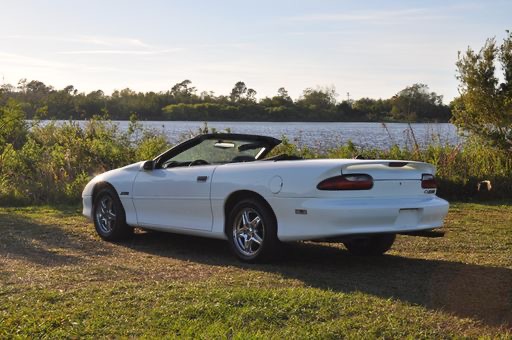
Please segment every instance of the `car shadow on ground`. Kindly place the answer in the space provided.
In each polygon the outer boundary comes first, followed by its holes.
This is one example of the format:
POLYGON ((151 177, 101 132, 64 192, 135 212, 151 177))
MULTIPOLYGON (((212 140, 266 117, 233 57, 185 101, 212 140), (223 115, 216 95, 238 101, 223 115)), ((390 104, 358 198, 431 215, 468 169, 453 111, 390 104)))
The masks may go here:
POLYGON ((279 274, 286 278, 299 280, 308 286, 346 293, 361 292, 385 298, 391 298, 437 311, 444 311, 460 317, 469 317, 491 326, 503 325, 508 328, 512 328, 512 269, 468 264, 457 262, 408 258, 394 255, 388 255, 376 257, 356 257, 337 247, 314 243, 295 243, 285 244, 278 260, 272 263, 254 265, 242 263, 235 259, 228 248, 228 244, 224 241, 172 234, 150 232, 137 234, 134 238, 121 244, 135 251, 216 266, 230 266, 279 274))
MULTIPOLYGON (((491 326, 503 325, 512 329, 512 269, 468 264, 450 261, 417 259, 393 255, 378 257, 356 257, 337 247, 313 243, 297 243, 285 244, 279 258, 273 263, 251 265, 239 262, 231 253, 225 241, 172 234, 152 232, 144 232, 118 244, 134 252, 165 257, 212 266, 232 267, 271 273, 290 279, 298 280, 305 285, 321 289, 347 293, 360 292, 421 306, 436 311, 444 311, 460 317, 469 317, 491 326)), ((95 238, 84 237, 83 232, 72 232, 55 225, 41 224, 34 220, 1 213, 0 257, 22 259, 42 266, 79 265, 89 256, 116 256, 116 246, 95 238)))
MULTIPOLYGON (((63 265, 78 264, 84 260, 82 255, 92 253, 105 256, 112 254, 112 247, 101 244, 93 239, 86 239, 79 233, 72 233, 58 226, 49 224, 44 224, 26 217, 20 217, 12 214, 0 213, 0 257, 7 259, 11 258, 24 260, 34 264, 53 267, 63 265)), ((70 214, 61 214, 62 217, 66 217, 70 214)))

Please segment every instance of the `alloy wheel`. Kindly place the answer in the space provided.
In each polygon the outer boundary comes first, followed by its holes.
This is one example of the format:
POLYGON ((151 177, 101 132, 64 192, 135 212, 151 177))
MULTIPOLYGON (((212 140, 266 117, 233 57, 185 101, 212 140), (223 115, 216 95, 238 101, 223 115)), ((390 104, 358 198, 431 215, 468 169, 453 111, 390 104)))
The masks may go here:
POLYGON ((262 248, 264 238, 265 228, 263 221, 259 213, 255 210, 251 208, 244 208, 239 213, 234 220, 233 231, 233 238, 236 249, 243 255, 251 257, 257 255, 262 248))
POLYGON ((113 200, 110 196, 104 195, 106 196, 101 197, 99 204, 96 210, 96 220, 97 224, 102 232, 106 234, 111 233, 114 228, 116 221, 116 214, 113 200))

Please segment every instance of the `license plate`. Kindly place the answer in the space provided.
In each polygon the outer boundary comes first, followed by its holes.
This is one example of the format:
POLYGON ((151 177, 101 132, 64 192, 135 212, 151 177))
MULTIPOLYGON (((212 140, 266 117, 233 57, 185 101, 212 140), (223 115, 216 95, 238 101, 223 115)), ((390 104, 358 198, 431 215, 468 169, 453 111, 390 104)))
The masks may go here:
POLYGON ((396 221, 396 225, 399 227, 413 227, 417 225, 419 221, 420 213, 421 209, 415 208, 408 208, 406 209, 401 209, 400 208, 398 217, 396 221))

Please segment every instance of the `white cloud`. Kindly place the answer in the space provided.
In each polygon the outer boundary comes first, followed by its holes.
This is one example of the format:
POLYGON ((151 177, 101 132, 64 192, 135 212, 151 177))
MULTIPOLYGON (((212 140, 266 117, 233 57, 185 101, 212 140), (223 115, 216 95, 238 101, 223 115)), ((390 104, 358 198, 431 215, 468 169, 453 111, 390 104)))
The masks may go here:
POLYGON ((8 35, 0 38, 15 40, 24 40, 45 41, 69 43, 73 43, 104 46, 115 47, 135 47, 150 48, 150 45, 138 39, 134 38, 103 36, 90 36, 86 35, 70 36, 59 36, 37 35, 8 35))
POLYGON ((169 48, 152 46, 138 39, 121 37, 99 36, 59 36, 37 35, 8 35, 0 38, 14 40, 30 40, 36 42, 53 42, 57 44, 46 44, 46 50, 51 53, 48 49, 51 46, 53 53, 65 55, 149 55, 164 54, 182 51, 185 49, 180 47, 173 48, 169 48), (56 48, 60 48, 62 51, 55 51, 56 48))
POLYGON ((151 46, 138 39, 131 38, 109 37, 85 36, 80 36, 80 40, 85 43, 89 43, 98 45, 109 46, 128 46, 139 47, 150 48, 151 46))
POLYGON ((45 59, 29 57, 24 55, 9 53, 0 51, 0 62, 7 66, 9 70, 16 69, 25 71, 29 69, 36 69, 54 71, 61 71, 78 70, 92 72, 121 72, 125 73, 134 71, 133 69, 107 66, 86 64, 73 62, 60 62, 47 60, 45 59))
POLYGON ((23 55, 5 52, 0 52, 0 61, 13 65, 18 65, 26 67, 31 67, 54 68, 61 68, 70 67, 71 65, 69 64, 50 61, 44 59, 29 57, 23 55))
POLYGON ((90 55, 122 55, 151 55, 178 52, 185 50, 184 48, 171 48, 173 49, 151 50, 101 50, 103 49, 95 50, 80 50, 66 51, 56 52, 57 54, 90 55))
POLYGON ((401 19, 416 20, 425 17, 430 14, 430 10, 425 8, 412 8, 408 9, 391 10, 371 11, 358 11, 339 13, 322 13, 290 17, 286 18, 291 21, 297 21, 301 22, 312 21, 381 21, 395 19, 401 19))
POLYGON ((433 8, 408 8, 391 10, 361 11, 348 11, 340 13, 321 13, 287 17, 283 19, 290 21, 303 22, 363 22, 392 23, 402 21, 406 21, 429 20, 446 18, 458 12, 471 11, 482 9, 482 4, 470 3, 463 4, 451 5, 433 8))

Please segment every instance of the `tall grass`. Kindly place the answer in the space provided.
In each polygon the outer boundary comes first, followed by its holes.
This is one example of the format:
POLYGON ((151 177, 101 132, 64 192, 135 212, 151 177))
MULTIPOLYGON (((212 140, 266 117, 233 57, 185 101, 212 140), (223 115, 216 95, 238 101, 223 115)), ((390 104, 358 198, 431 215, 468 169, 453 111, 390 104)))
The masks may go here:
MULTIPOLYGON (((161 132, 145 129, 133 118, 127 131, 121 131, 118 125, 108 120, 96 118, 88 121, 82 126, 72 121, 61 124, 54 122, 43 124, 37 122, 31 127, 24 125, 12 125, 13 132, 5 128, 0 133, 5 142, 0 147, 0 205, 42 204, 68 202, 79 202, 82 188, 93 176, 102 172, 138 161, 152 158, 170 146, 165 135, 161 132)), ((407 134, 407 141, 405 146, 394 145, 387 149, 369 148, 359 147, 350 141, 337 147, 326 150, 313 149, 298 143, 291 142, 284 136, 282 144, 274 150, 273 154, 286 153, 308 158, 353 158, 357 156, 369 159, 388 159, 424 161, 433 164, 437 167, 437 176, 440 183, 439 195, 449 199, 468 199, 509 198, 512 191, 512 160, 505 154, 471 138, 467 139, 463 145, 454 146, 440 143, 438 138, 432 137, 432 142, 425 147, 421 147, 416 140, 413 129, 409 128, 407 134), (483 180, 490 180, 493 187, 490 193, 477 192, 477 183, 483 180)), ((206 124, 197 133, 212 132, 206 124)))
POLYGON ((349 141, 343 145, 325 150, 313 149, 306 147, 299 147, 291 142, 285 137, 282 144, 272 153, 286 153, 308 158, 351 158, 409 160, 426 162, 435 165, 437 169, 436 176, 438 178, 439 186, 438 194, 448 199, 467 200, 479 200, 511 198, 512 188, 512 158, 505 152, 489 146, 485 142, 474 137, 467 137, 463 144, 456 145, 442 144, 437 136, 433 133, 426 147, 421 147, 416 138, 413 128, 409 124, 409 128, 405 131, 406 139, 405 146, 400 146, 394 142, 392 135, 388 133, 390 140, 394 144, 387 149, 360 147, 349 141), (478 191, 478 183, 489 180, 491 184, 491 191, 478 191))
POLYGON ((86 183, 96 174, 137 161, 150 158, 169 147, 166 137, 160 133, 142 128, 136 121, 131 121, 128 131, 120 131, 118 126, 111 121, 94 118, 89 120, 82 128, 78 123, 71 121, 60 124, 53 122, 46 124, 35 123, 33 127, 24 131, 24 144, 15 146, 16 141, 10 141, 1 148, 0 159, 0 204, 7 205, 40 204, 68 202, 77 202, 86 183))

